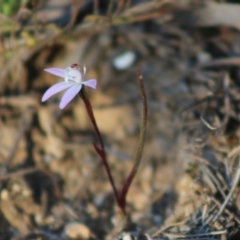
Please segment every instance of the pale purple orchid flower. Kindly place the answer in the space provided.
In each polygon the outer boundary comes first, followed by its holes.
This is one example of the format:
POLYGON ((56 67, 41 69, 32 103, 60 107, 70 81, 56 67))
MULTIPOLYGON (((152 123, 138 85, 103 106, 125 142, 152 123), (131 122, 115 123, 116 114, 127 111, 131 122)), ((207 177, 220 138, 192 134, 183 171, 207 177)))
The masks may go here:
POLYGON ((83 85, 96 89, 97 83, 96 79, 92 79, 85 81, 84 82, 84 78, 86 73, 86 68, 84 65, 82 73, 80 66, 77 64, 72 64, 72 65, 66 68, 67 69, 55 68, 48 68, 43 70, 47 72, 48 72, 59 77, 65 78, 63 82, 61 82, 57 83, 50 87, 44 94, 42 98, 42 102, 46 101, 48 99, 55 94, 64 90, 67 89, 67 90, 63 95, 61 99, 59 107, 62 109, 79 93, 83 85))

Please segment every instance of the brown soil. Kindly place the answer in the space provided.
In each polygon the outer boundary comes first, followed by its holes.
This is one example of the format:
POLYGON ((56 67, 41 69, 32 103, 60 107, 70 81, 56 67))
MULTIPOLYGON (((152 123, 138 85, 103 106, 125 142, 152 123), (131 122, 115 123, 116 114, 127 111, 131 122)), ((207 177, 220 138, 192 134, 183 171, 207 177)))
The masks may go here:
POLYGON ((50 1, 28 1, 8 20, 0 15, 1 26, 0 59, 0 207, 0 240, 115 239, 189 239, 227 239, 236 240, 240 238, 239 195, 240 155, 239 140, 240 135, 239 100, 240 76, 239 14, 240 4, 229 1, 140 0, 98 1, 50 1), (41 98, 46 89, 61 79, 42 70, 49 67, 65 68, 73 63, 85 64, 87 68, 87 79, 94 78, 98 80, 97 90, 87 89, 97 123, 103 136, 108 159, 117 188, 121 188, 133 165, 138 146, 141 118, 142 104, 138 82, 138 70, 142 70, 148 105, 148 117, 147 132, 141 165, 127 196, 127 215, 132 222, 127 224, 125 216, 119 213, 109 181, 102 163, 92 144, 97 140, 82 100, 77 97, 61 111, 58 107, 62 94, 57 94, 45 103, 41 103, 41 98), (118 60, 125 66, 120 70, 118 60))

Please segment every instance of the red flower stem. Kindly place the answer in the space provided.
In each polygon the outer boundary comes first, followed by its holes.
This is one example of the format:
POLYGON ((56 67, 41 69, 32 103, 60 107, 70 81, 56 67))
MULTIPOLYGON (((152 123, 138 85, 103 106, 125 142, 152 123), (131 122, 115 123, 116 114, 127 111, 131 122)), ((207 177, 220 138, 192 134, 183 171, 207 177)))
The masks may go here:
POLYGON ((79 95, 83 101, 88 114, 93 126, 95 132, 97 137, 100 144, 101 149, 95 144, 93 144, 94 147, 96 151, 102 160, 103 163, 106 170, 107 174, 108 177, 113 190, 116 201, 119 206, 119 198, 117 188, 116 188, 114 180, 111 173, 110 167, 107 160, 104 145, 104 143, 100 132, 95 119, 91 104, 90 102, 85 95, 85 91, 84 88, 80 91, 79 95))
POLYGON ((132 169, 125 182, 121 191, 120 190, 119 198, 119 202, 120 208, 125 210, 126 202, 126 197, 132 182, 138 170, 141 160, 143 150, 144 146, 146 132, 147 120, 147 102, 143 81, 143 77, 141 71, 139 71, 138 74, 138 80, 141 94, 143 107, 142 112, 142 116, 141 127, 140 131, 139 142, 134 164, 132 169))
POLYGON ((99 130, 95 119, 90 101, 86 97, 84 88, 80 91, 79 95, 83 101, 85 105, 88 114, 93 126, 99 142, 100 144, 100 148, 94 143, 93 145, 96 151, 102 160, 108 176, 111 185, 113 190, 116 201, 119 207, 125 215, 126 201, 126 197, 133 180, 138 170, 141 161, 144 145, 146 132, 147 120, 147 100, 144 87, 143 80, 143 76, 140 70, 138 73, 138 79, 142 100, 143 109, 142 110, 142 117, 139 141, 137 152, 135 159, 134 164, 131 171, 126 180, 119 194, 116 188, 106 156, 103 139, 99 130))

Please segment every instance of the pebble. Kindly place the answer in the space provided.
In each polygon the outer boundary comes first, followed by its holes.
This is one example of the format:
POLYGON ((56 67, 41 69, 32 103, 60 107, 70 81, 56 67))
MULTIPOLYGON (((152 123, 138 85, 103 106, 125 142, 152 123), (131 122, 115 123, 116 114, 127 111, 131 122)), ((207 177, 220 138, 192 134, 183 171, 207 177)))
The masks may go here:
POLYGON ((66 225, 64 229, 64 234, 67 238, 72 239, 81 239, 85 240, 86 239, 90 239, 91 235, 91 231, 90 230, 87 226, 82 223, 76 222, 71 222, 66 225))
POLYGON ((8 200, 9 198, 9 192, 6 190, 2 190, 1 195, 1 200, 8 200))
POLYGON ((119 55, 113 59, 113 66, 118 70, 125 70, 132 66, 136 60, 136 56, 135 52, 131 51, 127 51, 125 52, 120 55, 119 55))

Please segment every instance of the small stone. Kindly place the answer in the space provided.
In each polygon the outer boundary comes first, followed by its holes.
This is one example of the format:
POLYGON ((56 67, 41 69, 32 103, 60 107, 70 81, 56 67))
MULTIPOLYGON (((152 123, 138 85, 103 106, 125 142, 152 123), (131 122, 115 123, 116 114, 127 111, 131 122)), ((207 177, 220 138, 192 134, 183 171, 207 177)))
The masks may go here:
POLYGON ((113 59, 113 66, 118 70, 125 70, 132 66, 136 60, 136 56, 135 52, 131 51, 127 51, 125 52, 120 55, 119 55, 113 59))
POLYGON ((21 187, 18 183, 14 183, 12 187, 12 191, 16 193, 19 193, 21 191, 21 187))
POLYGON ((81 223, 75 222, 73 222, 66 225, 64 231, 64 235, 70 239, 81 239, 85 240, 86 239, 90 239, 91 235, 91 232, 89 228, 85 225, 81 223))
POLYGON ((1 200, 8 200, 9 198, 9 194, 7 190, 3 190, 1 193, 1 200))
POLYGON ((203 64, 210 61, 212 57, 211 56, 209 53, 205 52, 199 52, 197 55, 198 62, 203 64))
POLYGON ((119 239, 122 240, 136 240, 136 237, 135 236, 131 234, 126 233, 119 239))

